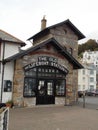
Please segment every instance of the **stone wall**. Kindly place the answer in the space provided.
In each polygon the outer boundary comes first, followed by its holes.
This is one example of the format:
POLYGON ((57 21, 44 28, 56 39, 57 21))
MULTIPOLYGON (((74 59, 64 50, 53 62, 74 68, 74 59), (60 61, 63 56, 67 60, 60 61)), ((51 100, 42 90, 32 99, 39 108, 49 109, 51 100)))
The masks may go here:
MULTIPOLYGON (((47 56, 51 57, 58 58, 58 63, 63 65, 69 70, 69 74, 66 77, 66 94, 65 103, 63 103, 67 105, 75 103, 77 100, 77 92, 78 82, 77 84, 78 78, 78 74, 76 70, 73 70, 73 65, 69 63, 69 61, 64 58, 60 53, 58 54, 57 50, 52 46, 47 49, 47 45, 46 47, 41 48, 37 51, 36 52, 32 52, 29 54, 25 56, 20 59, 16 60, 15 74, 14 79, 14 83, 13 96, 14 104, 20 106, 30 106, 35 104, 35 98, 28 99, 23 97, 23 93, 24 79, 24 74, 23 67, 29 64, 38 60, 38 56, 47 56)), ((45 40, 50 38, 53 37, 64 47, 67 49, 67 52, 71 47, 73 50, 72 56, 73 55, 77 60, 78 46, 77 42, 78 38, 75 34, 67 25, 62 25, 64 26, 61 26, 54 28, 50 30, 50 34, 49 31, 47 34, 40 37, 34 39, 34 45, 39 44, 45 40)), ((59 102, 57 97, 56 100, 56 104, 59 102)), ((63 99, 58 98, 61 100, 63 99)))
MULTIPOLYGON (((13 92, 13 97, 14 105, 19 106, 31 106, 36 105, 36 98, 29 98, 23 97, 23 93, 24 81, 24 72, 23 67, 29 64, 38 60, 38 56, 40 55, 41 56, 46 56, 53 57, 58 59, 58 64, 61 64, 66 67, 69 71, 69 75, 68 75, 66 80, 68 80, 67 83, 67 84, 71 85, 69 86, 71 90, 72 88, 73 83, 72 80, 72 70, 73 68, 71 64, 69 64, 68 60, 66 60, 60 53, 59 55, 55 49, 55 53, 53 53, 54 51, 52 47, 51 49, 51 53, 50 50, 46 50, 48 49, 44 47, 44 49, 43 47, 44 51, 40 50, 37 51, 29 54, 27 55, 26 55, 20 59, 16 60, 15 73, 14 77, 14 81, 13 85, 14 83, 13 92)), ((64 102, 65 105, 65 97, 63 102, 63 99, 59 98, 57 99, 56 97, 56 104, 60 103, 61 104, 64 102), (62 103, 59 102, 61 102, 62 99, 62 103)))
POLYGON ((67 49, 68 52, 71 47, 73 51, 72 55, 77 59, 78 49, 78 41, 77 43, 78 39, 78 38, 72 30, 66 25, 62 27, 62 26, 57 27, 50 30, 50 31, 52 35, 63 47, 67 49), (66 29, 66 33, 65 31, 66 29))
POLYGON ((16 59, 15 70, 14 78, 13 85, 13 101, 15 106, 23 106, 23 102, 24 104, 23 99, 23 91, 24 77, 24 73, 22 65, 22 59, 18 59, 17 61, 16 59))

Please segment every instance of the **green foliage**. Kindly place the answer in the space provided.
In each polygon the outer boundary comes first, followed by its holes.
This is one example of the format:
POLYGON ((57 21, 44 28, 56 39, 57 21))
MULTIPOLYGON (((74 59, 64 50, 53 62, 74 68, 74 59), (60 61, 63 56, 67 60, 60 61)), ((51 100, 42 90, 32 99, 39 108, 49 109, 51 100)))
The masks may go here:
POLYGON ((12 104, 14 102, 11 100, 9 100, 5 103, 12 104))
POLYGON ((88 41, 80 45, 79 43, 78 49, 78 53, 79 57, 82 57, 82 53, 86 51, 87 50, 94 51, 98 51, 98 42, 97 44, 96 40, 90 39, 88 41))

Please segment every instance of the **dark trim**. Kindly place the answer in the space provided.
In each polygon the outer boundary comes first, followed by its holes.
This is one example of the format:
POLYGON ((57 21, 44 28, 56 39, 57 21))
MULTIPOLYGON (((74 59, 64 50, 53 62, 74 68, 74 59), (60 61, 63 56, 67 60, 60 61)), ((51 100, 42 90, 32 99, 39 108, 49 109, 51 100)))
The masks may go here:
POLYGON ((27 44, 24 42, 18 42, 14 41, 4 40, 2 38, 2 42, 6 42, 18 44, 21 44, 21 47, 25 46, 27 44))
MULTIPOLYGON (((5 68, 5 64, 2 62, 2 73, 1 86, 1 103, 2 101, 3 92, 4 80, 4 74, 5 68)), ((5 41, 3 44, 3 51, 2 60, 3 62, 4 61, 5 51, 5 41)))
POLYGON ((16 54, 12 56, 7 58, 3 61, 8 62, 9 62, 17 59, 22 57, 23 56, 28 54, 28 53, 36 51, 44 46, 48 44, 52 44, 58 51, 60 53, 71 63, 73 64, 74 68, 75 69, 84 68, 75 58, 62 47, 54 38, 50 38, 52 39, 49 39, 37 45, 26 50, 16 54))
POLYGON ((5 40, 1 38, 0 39, 0 44, 2 42, 6 42, 18 44, 21 44, 21 46, 25 46, 27 44, 24 42, 19 42, 15 41, 5 40))
POLYGON ((71 26, 71 28, 75 33, 78 37, 78 40, 80 40, 84 38, 85 38, 84 34, 83 34, 78 30, 79 29, 75 27, 69 19, 68 19, 64 21, 51 26, 46 28, 43 30, 39 32, 33 36, 27 39, 28 40, 34 39, 40 36, 45 34, 45 33, 49 32, 49 30, 58 26, 61 26, 63 24, 67 24, 70 28, 71 26))
MULTIPOLYGON (((66 79, 62 78, 63 79, 58 78, 58 80, 64 80, 65 84, 64 93, 65 91, 64 95, 56 95, 56 93, 55 94, 55 97, 66 97, 66 79)), ((56 80, 55 83, 55 92, 56 92, 56 87, 57 80, 55 79, 56 80)))
MULTIPOLYGON (((25 84, 24 86, 23 84, 23 97, 25 98, 29 98, 36 97, 36 92, 35 90, 35 95, 29 96, 31 95, 27 95, 27 97, 24 93, 25 84)), ((29 77, 25 76, 24 79, 24 85, 25 83, 25 79, 28 79, 26 78, 31 79, 35 79, 36 80, 36 78, 37 77, 31 77, 27 76, 29 77)), ((36 85, 37 85, 37 81, 36 81, 36 85)))

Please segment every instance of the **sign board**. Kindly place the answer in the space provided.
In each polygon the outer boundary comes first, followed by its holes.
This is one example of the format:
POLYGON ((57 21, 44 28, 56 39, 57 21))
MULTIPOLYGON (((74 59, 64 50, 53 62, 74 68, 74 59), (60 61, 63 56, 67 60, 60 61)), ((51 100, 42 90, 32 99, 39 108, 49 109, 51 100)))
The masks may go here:
POLYGON ((58 65, 58 60, 56 58, 44 56, 40 56, 39 58, 38 56, 38 61, 36 62, 34 62, 25 66, 24 69, 26 71, 35 67, 43 66, 47 66, 56 67, 56 68, 61 70, 62 71, 66 73, 68 73, 67 67, 66 69, 63 65, 59 64, 58 65))

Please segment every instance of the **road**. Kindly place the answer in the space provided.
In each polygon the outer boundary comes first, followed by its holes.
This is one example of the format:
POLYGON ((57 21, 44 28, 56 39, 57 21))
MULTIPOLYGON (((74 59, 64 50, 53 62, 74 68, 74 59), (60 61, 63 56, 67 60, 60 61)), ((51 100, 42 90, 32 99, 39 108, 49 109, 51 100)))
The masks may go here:
POLYGON ((33 108, 16 108, 10 109, 9 128, 9 130, 98 130, 98 110, 91 109, 85 108, 85 109, 81 107, 77 106, 61 106, 49 105, 47 106, 36 106, 33 108))
MULTIPOLYGON (((98 107, 98 96, 94 97, 95 96, 85 96, 85 107, 90 108, 97 109, 98 107)), ((83 106, 84 102, 83 97, 81 98, 79 98, 78 102, 79 100, 79 105, 82 106, 83 106)))

